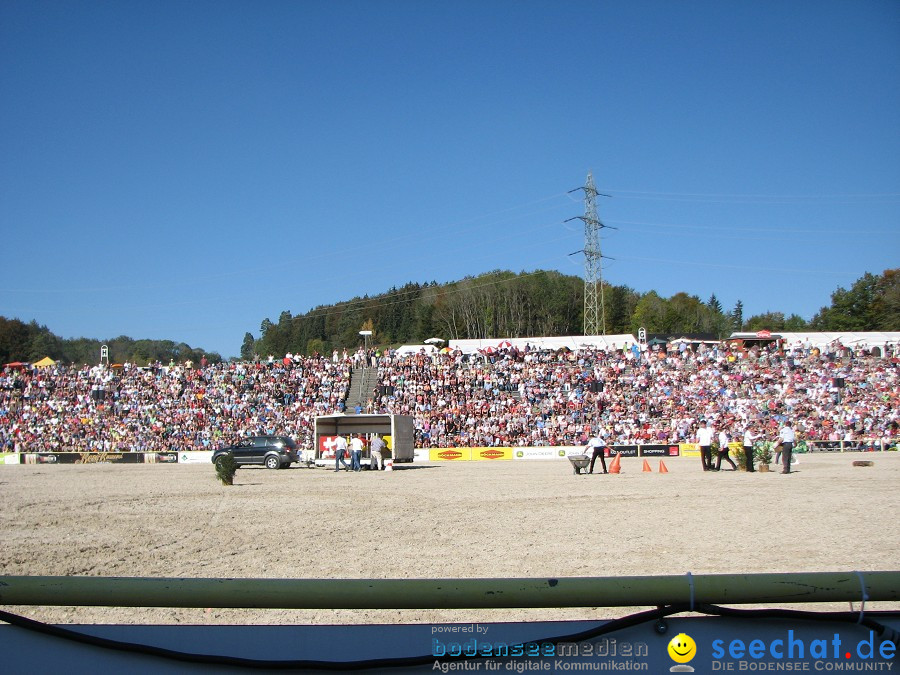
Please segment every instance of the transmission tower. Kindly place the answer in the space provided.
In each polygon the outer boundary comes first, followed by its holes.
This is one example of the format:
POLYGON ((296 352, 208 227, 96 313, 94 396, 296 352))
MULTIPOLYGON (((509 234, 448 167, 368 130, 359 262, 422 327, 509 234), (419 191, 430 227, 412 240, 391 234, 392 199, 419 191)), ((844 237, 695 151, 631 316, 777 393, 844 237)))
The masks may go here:
POLYGON ((597 192, 591 173, 588 173, 585 186, 570 191, 584 190, 585 213, 584 217, 576 217, 584 222, 585 242, 583 252, 585 256, 584 295, 584 324, 583 329, 585 335, 606 335, 604 291, 602 281, 602 258, 599 232, 604 226, 597 217, 596 197, 602 193, 597 192))

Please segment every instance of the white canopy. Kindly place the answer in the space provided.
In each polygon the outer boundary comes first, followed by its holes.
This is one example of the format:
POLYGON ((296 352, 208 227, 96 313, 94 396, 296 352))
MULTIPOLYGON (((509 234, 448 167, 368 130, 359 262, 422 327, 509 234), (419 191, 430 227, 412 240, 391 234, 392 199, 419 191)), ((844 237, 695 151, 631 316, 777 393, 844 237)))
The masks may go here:
POLYGON ((528 337, 524 338, 505 338, 450 340, 449 344, 450 348, 458 348, 464 353, 475 353, 488 347, 498 348, 501 342, 509 342, 512 346, 521 350, 530 345, 531 349, 546 350, 554 350, 565 348, 575 351, 585 348, 590 348, 607 350, 628 348, 637 342, 636 338, 629 333, 619 335, 591 336, 528 337))

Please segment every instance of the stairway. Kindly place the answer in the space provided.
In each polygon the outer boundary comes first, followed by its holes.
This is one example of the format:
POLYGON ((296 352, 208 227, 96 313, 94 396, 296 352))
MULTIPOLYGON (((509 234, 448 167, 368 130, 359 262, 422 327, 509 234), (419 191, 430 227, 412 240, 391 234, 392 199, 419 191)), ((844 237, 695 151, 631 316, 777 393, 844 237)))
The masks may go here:
POLYGON ((356 408, 359 407, 364 413, 366 410, 366 406, 369 400, 373 395, 372 393, 377 380, 377 368, 373 367, 354 367, 351 372, 350 384, 346 402, 345 414, 352 415, 356 414, 356 408))

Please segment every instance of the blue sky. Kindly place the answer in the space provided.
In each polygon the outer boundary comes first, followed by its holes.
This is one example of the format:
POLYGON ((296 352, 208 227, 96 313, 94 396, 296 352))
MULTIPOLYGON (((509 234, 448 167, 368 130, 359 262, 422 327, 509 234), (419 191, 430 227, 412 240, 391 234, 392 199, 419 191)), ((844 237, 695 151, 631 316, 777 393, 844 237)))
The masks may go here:
POLYGON ((348 1, 326 2, 57 2, 6 0, 0 4, 0 212, 4 254, 0 272, 0 315, 38 321, 64 337, 171 339, 235 356, 246 331, 258 334, 260 321, 416 281, 445 282, 495 269, 583 274, 583 229, 580 196, 566 194, 592 172, 600 192, 599 218, 612 227, 603 236, 604 279, 642 292, 715 294, 727 310, 740 298, 745 317, 770 310, 811 318, 837 287, 900 264, 900 2, 885 1, 505 2, 348 1))

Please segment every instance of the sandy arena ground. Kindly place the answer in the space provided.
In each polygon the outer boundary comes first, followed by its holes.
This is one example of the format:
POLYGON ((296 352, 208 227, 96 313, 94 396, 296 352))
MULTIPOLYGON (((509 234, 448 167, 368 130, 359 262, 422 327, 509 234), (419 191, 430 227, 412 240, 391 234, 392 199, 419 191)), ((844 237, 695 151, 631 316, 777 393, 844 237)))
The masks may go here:
MULTIPOLYGON (((898 454, 801 455, 794 474, 702 473, 698 458, 666 459, 669 475, 641 473, 641 459, 624 459, 621 475, 575 476, 567 461, 524 461, 417 464, 391 472, 336 473, 323 469, 241 469, 232 488, 217 483, 212 465, 42 465, 0 466, 4 516, 0 522, 0 569, 3 574, 196 577, 351 578, 526 577, 879 570, 898 570, 900 531, 896 511, 900 469, 898 454), (874 459, 874 468, 853 468, 852 460, 874 459)), ((630 613, 622 607, 547 610, 341 611, 7 607, 27 616, 58 623, 120 623, 267 624, 598 619, 630 613)), ((867 609, 900 609, 896 603, 868 603, 867 609)), ((805 609, 847 610, 845 605, 806 605, 805 609)))

